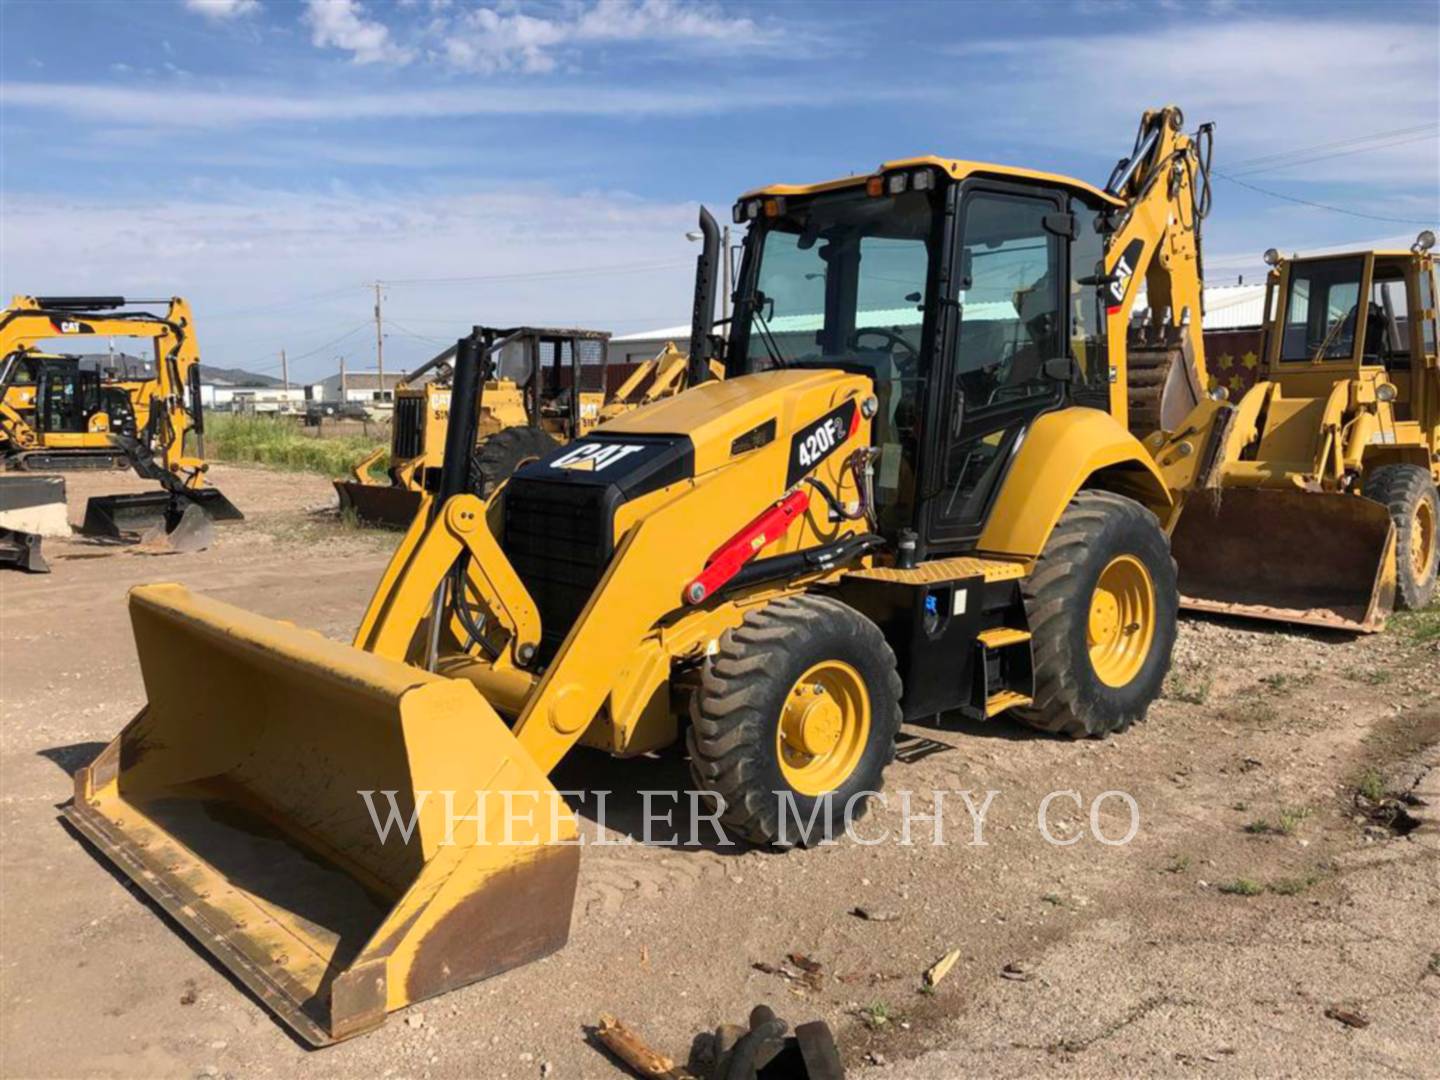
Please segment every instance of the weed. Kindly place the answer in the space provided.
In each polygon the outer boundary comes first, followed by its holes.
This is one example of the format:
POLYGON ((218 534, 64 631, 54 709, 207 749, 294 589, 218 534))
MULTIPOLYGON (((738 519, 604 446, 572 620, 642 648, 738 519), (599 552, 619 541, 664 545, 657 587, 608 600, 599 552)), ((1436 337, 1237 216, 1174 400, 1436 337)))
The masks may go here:
POLYGON ((1244 832, 1253 835, 1268 835, 1277 831, 1275 826, 1270 823, 1267 819, 1257 819, 1247 823, 1243 827, 1244 832))
POLYGON ((1436 603, 1422 611, 1397 612, 1393 617, 1391 625, 1402 634, 1414 641, 1422 643, 1440 641, 1440 603, 1436 603))
POLYGON ((1248 802, 1242 801, 1238 801, 1233 803, 1231 808, 1236 811, 1241 812, 1248 810, 1248 802))
POLYGON ((1320 875, 1312 873, 1301 877, 1280 878, 1269 883, 1268 887, 1269 891, 1277 895, 1292 896, 1301 894, 1320 880, 1320 875))
POLYGON ((1042 902, 1050 904, 1059 907, 1064 907, 1064 899, 1057 893, 1052 892, 1044 894, 1041 898, 1042 902))
POLYGON ((884 1001, 877 1001, 861 1009, 861 1019, 865 1024, 873 1029, 879 1029, 889 1024, 891 1020, 890 1008, 884 1001))
POLYGON ((1430 975, 1440 976, 1440 951, 1432 952, 1427 965, 1427 969, 1430 975))
POLYGON ((1285 673, 1272 673, 1261 678, 1259 683, 1278 693, 1284 693, 1293 688, 1296 681, 1295 676, 1285 673))
POLYGON ((1277 829, 1281 835, 1290 836, 1296 833, 1303 822, 1311 816, 1312 810, 1307 807, 1283 807, 1280 812, 1278 820, 1277 829))
POLYGON ((1213 676, 1208 670, 1192 675, 1188 675, 1173 669, 1166 679, 1161 696, 1171 700, 1192 704, 1204 704, 1209 697, 1213 688, 1213 676))
POLYGON ((1390 670, 1382 668, 1358 668, 1347 671, 1347 676, 1350 680, 1373 686, 1385 685, 1392 681, 1394 676, 1390 670))
POLYGON ((1248 897, 1253 897, 1261 894, 1265 891, 1263 886, 1254 880, 1242 877, 1230 882, 1219 885, 1219 891, 1224 894, 1248 897))
POLYGON ((347 505, 341 508, 340 515, 340 523, 343 529, 354 530, 360 528, 360 523, 356 509, 353 505, 347 505))
MULTIPOLYGON (((307 436, 299 425, 291 421, 276 418, 217 414, 206 419, 207 452, 212 460, 256 463, 292 470, 317 472, 334 477, 345 475, 380 443, 357 435, 328 438, 307 436)), ((382 475, 389 461, 384 456, 372 468, 372 474, 382 475)))
POLYGON ((1191 858, 1187 855, 1174 855, 1171 860, 1164 868, 1165 872, 1173 874, 1179 874, 1187 870, 1191 863, 1191 858))
POLYGON ((1379 802, 1384 798, 1386 791, 1384 779, 1378 771, 1372 767, 1367 767, 1362 774, 1357 782, 1356 787, 1359 793, 1371 802, 1379 802))

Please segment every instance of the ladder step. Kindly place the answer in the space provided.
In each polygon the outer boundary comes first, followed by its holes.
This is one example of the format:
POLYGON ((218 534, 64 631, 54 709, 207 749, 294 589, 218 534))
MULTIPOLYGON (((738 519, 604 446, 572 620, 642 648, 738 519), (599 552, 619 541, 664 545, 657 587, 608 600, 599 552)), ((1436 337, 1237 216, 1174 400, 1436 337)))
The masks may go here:
POLYGON ((1021 707, 1031 704, 1033 699, 1029 696, 1015 691, 1000 691, 986 699, 985 712, 987 718, 993 717, 1011 708, 1021 707))
POLYGON ((996 649, 1025 642, 1031 639, 1030 631, 1005 627, 994 627, 980 632, 977 636, 978 641, 988 649, 996 649))

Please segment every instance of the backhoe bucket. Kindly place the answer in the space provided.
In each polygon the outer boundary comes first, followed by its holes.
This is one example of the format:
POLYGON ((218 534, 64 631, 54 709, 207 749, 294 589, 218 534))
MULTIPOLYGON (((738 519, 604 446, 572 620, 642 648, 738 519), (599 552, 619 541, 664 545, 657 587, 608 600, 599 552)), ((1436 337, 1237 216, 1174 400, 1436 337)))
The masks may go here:
POLYGON ((342 514, 348 509, 353 510, 357 520, 364 524, 401 528, 408 528, 418 511, 421 500, 420 493, 404 487, 336 480, 334 484, 342 514))
POLYGON ((1393 607, 1396 575, 1394 529, 1386 507, 1360 496, 1239 487, 1197 494, 1188 502, 1172 535, 1172 552, 1178 564, 1182 608, 1362 632, 1379 631, 1393 607))
POLYGON ((148 703, 91 764, 78 772, 68 820, 304 1039, 319 1046, 377 1027, 391 1010, 531 961, 562 947, 568 935, 579 860, 575 823, 562 799, 473 685, 380 657, 168 584, 133 589, 129 604, 148 703))
POLYGON ((87 502, 81 532, 87 535, 113 539, 132 540, 161 528, 168 533, 180 523, 187 506, 198 506, 211 521, 243 520, 244 516, 217 488, 202 488, 178 494, 162 490, 149 492, 91 497, 87 502))

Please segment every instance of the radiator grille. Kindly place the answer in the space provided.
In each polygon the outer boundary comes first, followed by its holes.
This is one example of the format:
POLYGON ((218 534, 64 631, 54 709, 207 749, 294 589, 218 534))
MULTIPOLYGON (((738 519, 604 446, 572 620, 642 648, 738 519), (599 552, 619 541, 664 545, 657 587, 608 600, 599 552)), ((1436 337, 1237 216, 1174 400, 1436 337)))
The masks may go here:
POLYGON ((424 397, 399 397, 394 404, 391 459, 409 459, 419 457, 423 450, 423 430, 426 402, 424 397))
POLYGON ((539 609, 542 623, 541 664, 550 661, 584 608, 604 572, 612 552, 611 522, 606 487, 531 481, 516 476, 506 488, 504 512, 504 550, 539 609))

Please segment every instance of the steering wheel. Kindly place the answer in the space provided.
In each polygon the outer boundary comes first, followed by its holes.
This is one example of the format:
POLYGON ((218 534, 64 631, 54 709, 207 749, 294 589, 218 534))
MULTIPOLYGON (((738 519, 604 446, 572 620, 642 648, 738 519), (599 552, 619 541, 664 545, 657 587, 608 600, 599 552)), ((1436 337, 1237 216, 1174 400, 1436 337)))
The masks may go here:
POLYGON ((872 335, 880 337, 893 349, 898 345, 903 351, 903 355, 892 355, 902 377, 912 377, 918 369, 920 357, 917 348, 901 334, 883 327, 858 328, 851 336, 851 346, 857 349, 861 347, 859 343, 861 336, 872 335))

